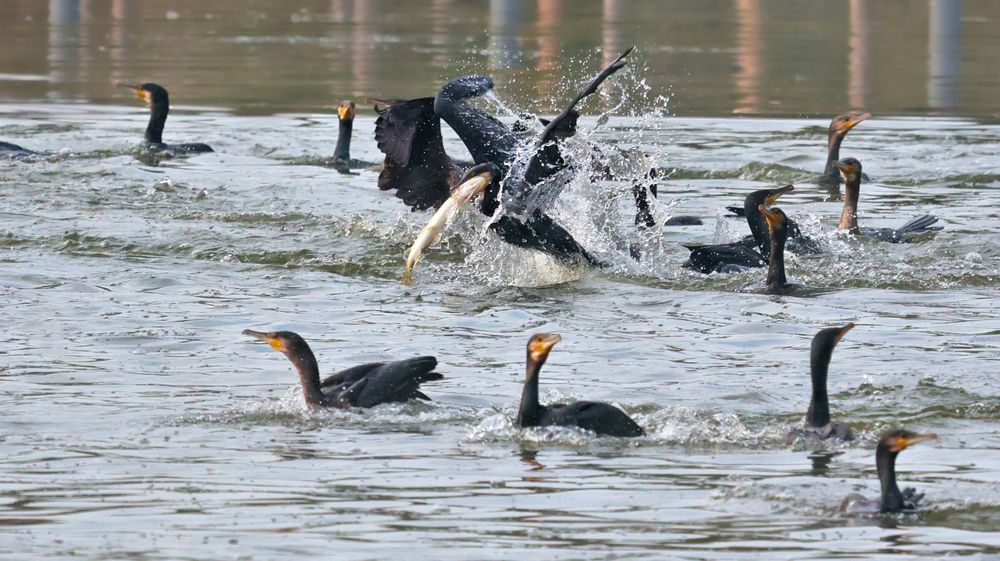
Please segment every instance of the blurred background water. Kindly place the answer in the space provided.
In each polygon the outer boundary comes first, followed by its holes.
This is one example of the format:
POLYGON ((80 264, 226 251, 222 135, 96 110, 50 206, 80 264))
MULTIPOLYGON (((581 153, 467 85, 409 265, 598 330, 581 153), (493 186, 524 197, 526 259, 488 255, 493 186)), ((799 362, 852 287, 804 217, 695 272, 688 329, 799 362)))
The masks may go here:
POLYGON ((988 0, 848 0, 825 2, 786 0, 613 0, 577 2, 566 0, 521 0, 408 2, 397 0, 296 0, 279 3, 249 0, 135 2, 130 0, 7 0, 0 5, 0 29, 6 46, 0 53, 0 96, 19 99, 77 100, 123 103, 115 81, 152 81, 169 84, 176 103, 225 106, 241 113, 268 114, 281 111, 310 111, 333 106, 343 97, 430 95, 442 80, 469 72, 492 73, 508 98, 551 113, 558 105, 554 96, 566 76, 601 52, 606 59, 634 43, 649 87, 672 96, 671 110, 678 115, 770 114, 775 115, 822 115, 853 107, 890 115, 941 112, 996 119, 1000 108, 995 93, 1000 87, 1000 43, 995 38, 1000 6, 988 0))
MULTIPOLYGON (((1000 162, 998 3, 983 1, 634 1, 350 2, 0 1, 0 139, 50 154, 0 160, 0 400, 0 559, 284 559, 289 557, 483 559, 775 559, 995 559, 1000 549, 1000 290, 1000 162), (642 264, 615 250, 615 236, 633 236, 630 183, 581 178, 569 185, 553 211, 579 239, 612 262, 606 271, 567 267, 483 235, 483 218, 468 212, 420 264, 413 286, 400 284, 403 252, 427 219, 376 188, 377 168, 342 174, 322 165, 337 138, 336 104, 345 97, 360 102, 352 157, 380 163, 365 98, 430 96, 447 78, 474 72, 494 75, 499 101, 488 110, 552 114, 610 57, 634 43, 633 64, 586 104, 573 157, 595 142, 643 155, 662 172, 656 218, 693 213, 705 224, 646 233, 642 264), (290 365, 280 354, 239 334, 247 328, 296 330, 312 343, 324 373, 363 361, 436 353, 446 380, 425 386, 433 402, 354 411, 308 412, 290 365), (796 183, 780 204, 827 252, 788 260, 790 278, 810 289, 802 296, 763 295, 763 271, 703 276, 681 268, 685 243, 732 240, 747 229, 723 211, 752 189, 796 183), (514 429, 527 336, 543 329, 563 334, 541 377, 543 401, 590 399, 617 402, 647 428, 648 436, 629 442, 561 430, 514 429), (875 114, 849 134, 841 154, 860 158, 872 180, 862 187, 861 222, 873 226, 898 225, 917 213, 937 214, 945 230, 908 246, 852 241, 834 233, 841 193, 811 184, 824 162, 828 119, 850 108, 875 114), (878 495, 873 450, 878 431, 897 425, 941 435, 900 455, 899 480, 927 492, 928 506, 916 515, 871 518, 843 516, 835 508, 849 492, 878 495), (857 427, 858 441, 817 450, 784 442, 808 405, 808 347, 818 328, 857 322, 834 354, 829 382, 834 416, 857 427), (136 158, 148 110, 116 81, 162 83, 174 101, 164 140, 209 142, 217 152, 186 159, 136 158)), ((462 143, 446 129, 446 148, 461 158, 462 143)))

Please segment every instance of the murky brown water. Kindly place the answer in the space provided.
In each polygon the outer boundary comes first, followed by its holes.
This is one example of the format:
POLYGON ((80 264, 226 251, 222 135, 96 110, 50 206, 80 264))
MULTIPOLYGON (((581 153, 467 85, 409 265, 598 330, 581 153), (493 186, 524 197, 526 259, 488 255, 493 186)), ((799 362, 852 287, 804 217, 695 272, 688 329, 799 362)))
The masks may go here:
POLYGON ((273 2, 226 0, 208 3, 192 0, 137 2, 126 0, 8 0, 0 4, 0 32, 6 47, 0 51, 0 97, 127 103, 127 97, 112 86, 117 81, 154 81, 168 85, 177 105, 220 105, 245 113, 313 111, 334 106, 342 98, 429 96, 444 79, 470 72, 494 74, 505 98, 544 112, 553 110, 565 77, 591 63, 595 52, 613 53, 634 44, 648 84, 654 91, 671 94, 671 111, 680 115, 760 114, 825 115, 855 108, 891 115, 945 112, 995 119, 1000 116, 997 27, 1000 23, 1000 4, 987 0, 943 0, 802 2, 798 0, 710 0, 702 2, 643 0, 572 1, 567 0, 468 2, 453 1, 350 0, 273 2))
MULTIPOLYGON (((996 118, 997 46, 988 33, 1000 9, 988 1, 960 3, 957 73, 947 87, 927 78, 933 57, 928 32, 955 20, 954 6, 922 2, 489 3, 305 3, 161 2, 0 3, 0 139, 55 153, 43 158, 0 159, 0 400, 0 559, 285 559, 293 557, 460 559, 881 559, 995 558, 1000 551, 1000 130, 996 118), (656 217, 691 213, 708 219, 702 227, 666 228, 642 240, 648 258, 640 265, 614 250, 614 236, 630 234, 629 184, 575 181, 554 209, 575 235, 612 262, 608 270, 581 272, 482 236, 482 218, 470 214, 422 261, 413 286, 401 285, 402 253, 426 219, 375 188, 377 170, 344 175, 314 164, 331 154, 337 128, 332 105, 345 96, 431 94, 445 77, 472 71, 493 73, 501 101, 515 111, 554 109, 602 63, 598 50, 635 42, 640 63, 587 104, 593 114, 617 106, 607 123, 585 116, 579 139, 644 150, 664 174, 656 217), (295 329, 312 343, 324 371, 369 359, 436 353, 446 380, 426 386, 434 402, 346 412, 308 413, 286 359, 239 334, 245 328, 295 329), (762 272, 701 276, 680 268, 686 243, 736 238, 745 227, 721 214, 747 190, 789 182, 799 187, 781 203, 828 252, 788 261, 790 277, 812 290, 799 298, 762 295, 762 272), (938 215, 945 230, 915 245, 853 243, 831 232, 842 204, 809 182, 823 162, 828 113, 856 105, 877 114, 849 134, 843 153, 862 159, 873 181, 863 189, 863 223, 887 227, 926 211, 938 215), (649 434, 631 443, 569 431, 514 430, 527 336, 541 329, 564 334, 542 376, 543 401, 594 398, 619 403, 649 434), (817 451, 785 445, 784 437, 807 407, 808 344, 816 329, 856 321, 835 353, 829 382, 835 414, 861 431, 857 443, 817 451), (898 425, 941 435, 900 455, 900 481, 926 492, 928 505, 918 514, 892 518, 843 517, 835 508, 849 492, 877 495, 872 447, 879 430, 898 425), (147 114, 139 101, 111 87, 116 80, 156 80, 169 85, 176 109, 167 125, 167 141, 208 141, 216 153, 156 163, 134 157, 147 114), (732 111, 783 115, 732 118, 732 111)), ((355 123, 354 158, 379 162, 368 113, 355 123)), ((460 155, 461 143, 449 133, 446 148, 460 155)))

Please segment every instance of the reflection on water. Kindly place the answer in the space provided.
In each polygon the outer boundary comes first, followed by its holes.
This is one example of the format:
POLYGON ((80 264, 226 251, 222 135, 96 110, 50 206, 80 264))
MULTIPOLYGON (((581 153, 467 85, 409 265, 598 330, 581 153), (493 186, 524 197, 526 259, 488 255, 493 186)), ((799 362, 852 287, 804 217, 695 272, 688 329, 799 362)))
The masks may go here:
POLYGON ((762 111, 760 91, 763 72, 762 19, 759 0, 736 0, 736 9, 738 28, 736 61, 739 71, 735 77, 735 86, 740 95, 737 106, 733 111, 737 113, 758 113, 762 111))
POLYGON ((171 87, 186 104, 221 105, 259 113, 320 108, 346 97, 427 95, 457 73, 490 72, 501 87, 517 78, 508 95, 544 108, 568 77, 566 62, 591 60, 599 47, 605 62, 632 44, 648 83, 659 95, 674 90, 672 109, 681 114, 833 114, 854 108, 885 114, 948 110, 981 117, 998 113, 1000 42, 994 41, 1000 3, 983 0, 904 0, 897 2, 842 0, 811 7, 795 0, 712 0, 695 3, 678 0, 604 0, 599 4, 561 0, 494 0, 478 3, 437 0, 425 4, 394 0, 301 0, 292 4, 257 3, 229 0, 207 3, 185 0, 82 2, 78 0, 11 0, 0 4, 0 32, 9 42, 0 59, 0 98, 40 98, 121 101, 111 85, 116 81, 155 80, 171 87), (46 82, 26 78, 46 75, 46 82))
POLYGON ((928 48, 928 103, 931 108, 942 109, 950 109, 958 106, 957 84, 960 73, 962 0, 928 0, 930 26, 928 48))
POLYGON ((874 64, 872 58, 873 37, 871 15, 873 8, 870 0, 850 0, 850 30, 848 70, 848 100, 851 108, 862 108, 869 107, 872 102, 872 89, 874 85, 874 64))

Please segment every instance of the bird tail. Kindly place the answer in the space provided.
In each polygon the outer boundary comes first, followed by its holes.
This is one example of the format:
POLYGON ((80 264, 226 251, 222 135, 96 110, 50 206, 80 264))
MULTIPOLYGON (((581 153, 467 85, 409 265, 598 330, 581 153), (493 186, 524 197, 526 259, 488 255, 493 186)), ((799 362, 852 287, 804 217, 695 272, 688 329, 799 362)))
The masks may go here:
POLYGON ((422 356, 409 359, 405 359, 407 369, 416 373, 411 378, 420 383, 445 379, 443 375, 433 371, 437 366, 437 359, 432 356, 422 356))
POLYGON ((929 214, 916 217, 912 219, 899 228, 897 232, 901 235, 925 231, 936 230, 942 229, 940 226, 936 227, 930 227, 939 220, 935 217, 929 214))

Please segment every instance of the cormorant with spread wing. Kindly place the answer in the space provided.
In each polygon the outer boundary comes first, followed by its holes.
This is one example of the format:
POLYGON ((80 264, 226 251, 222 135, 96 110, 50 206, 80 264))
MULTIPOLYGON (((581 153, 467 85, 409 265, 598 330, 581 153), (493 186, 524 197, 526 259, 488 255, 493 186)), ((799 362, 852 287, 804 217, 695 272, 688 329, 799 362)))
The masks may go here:
MULTIPOLYGON (((483 193, 479 208, 484 215, 492 217, 501 210, 489 227, 510 244, 541 251, 562 259, 581 259, 592 264, 600 263, 546 212, 545 207, 558 195, 559 185, 535 189, 569 166, 561 151, 561 140, 575 135, 578 113, 575 107, 598 88, 606 79, 625 66, 629 48, 586 85, 560 114, 550 121, 541 120, 545 128, 530 148, 530 158, 525 163, 516 159, 523 138, 504 123, 480 109, 469 105, 466 100, 482 96, 493 89, 493 80, 487 76, 464 76, 443 86, 435 98, 421 98, 377 105, 376 138, 378 146, 386 155, 384 168, 379 178, 379 189, 392 191, 412 209, 440 208, 408 252, 407 267, 408 272, 458 208, 483 193), (460 137, 473 158, 475 166, 466 171, 444 151, 439 120, 444 120, 460 137), (475 186, 466 186, 472 180, 475 186)), ((648 209, 648 200, 636 207, 648 209)))

